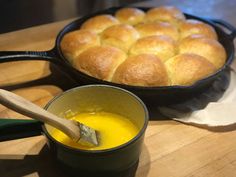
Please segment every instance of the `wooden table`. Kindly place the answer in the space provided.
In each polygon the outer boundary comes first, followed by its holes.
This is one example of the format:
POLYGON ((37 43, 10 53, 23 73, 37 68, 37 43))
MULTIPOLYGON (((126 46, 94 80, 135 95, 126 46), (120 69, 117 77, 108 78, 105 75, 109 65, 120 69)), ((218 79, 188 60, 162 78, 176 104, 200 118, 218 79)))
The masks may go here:
MULTIPOLYGON (((150 121, 145 137, 145 141, 138 168, 136 173, 136 177, 236 177, 236 131, 215 132, 186 125, 170 120, 164 120, 162 121, 150 121)), ((53 97, 64 90, 71 87, 75 84, 67 78, 58 68, 54 67, 53 74, 49 69, 49 63, 42 61, 30 61, 24 62, 15 62, 0 64, 0 83, 1 87, 12 91, 28 99, 41 106, 43 106, 53 97)), ((66 177, 53 166, 43 135, 29 138, 15 140, 0 143, 0 176, 5 177, 16 177, 23 176, 32 177, 36 176, 45 177, 66 177)), ((0 50, 46 50, 53 47, 55 38, 60 29, 71 20, 68 20, 14 32, 0 35, 0 50)), ((183 10, 187 7, 192 7, 185 10, 197 15, 222 18, 230 22, 236 26, 236 19, 235 2, 211 1, 207 2, 215 8, 205 7, 204 1, 195 1, 195 7, 188 1, 180 4, 176 1, 152 1, 150 2, 140 3, 140 5, 150 6, 167 2, 167 4, 173 3, 183 10)), ((0 105, 0 117, 7 118, 26 118, 0 105)))

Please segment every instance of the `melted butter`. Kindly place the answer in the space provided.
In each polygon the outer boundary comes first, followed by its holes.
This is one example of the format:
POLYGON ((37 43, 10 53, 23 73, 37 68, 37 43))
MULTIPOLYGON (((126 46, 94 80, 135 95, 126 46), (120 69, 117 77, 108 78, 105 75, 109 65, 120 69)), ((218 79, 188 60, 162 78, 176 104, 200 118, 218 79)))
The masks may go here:
POLYGON ((52 130, 51 136, 58 141, 68 146, 70 146, 78 149, 93 150, 99 150, 112 148, 123 144, 127 142, 136 136, 138 132, 138 128, 128 119, 124 117, 117 114, 110 113, 104 112, 101 112, 97 113, 82 113, 75 116, 70 119, 75 120, 80 122, 98 131, 99 131, 99 146, 95 147, 90 147, 84 146, 71 140, 69 137, 62 132, 56 129, 52 130))

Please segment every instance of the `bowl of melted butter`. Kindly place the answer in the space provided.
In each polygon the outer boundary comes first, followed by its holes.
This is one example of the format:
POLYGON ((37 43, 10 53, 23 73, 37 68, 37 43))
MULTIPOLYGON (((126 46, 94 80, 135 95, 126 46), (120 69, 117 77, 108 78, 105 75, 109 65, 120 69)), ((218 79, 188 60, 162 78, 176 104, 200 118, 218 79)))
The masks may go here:
POLYGON ((95 113, 91 112, 93 113, 81 113, 71 118, 71 119, 82 123, 94 129, 99 132, 99 145, 97 146, 84 146, 74 141, 58 129, 54 129, 54 130, 51 134, 54 139, 62 143, 71 147, 79 149, 92 150, 100 150, 112 148, 124 144, 129 141, 137 135, 139 130, 138 129, 129 119, 123 116, 117 114, 105 112, 99 112, 95 113), (114 129, 115 126, 115 131, 114 129))
POLYGON ((138 162, 142 147, 145 132, 148 122, 148 114, 147 109, 143 102, 138 97, 126 90, 116 87, 104 85, 88 85, 71 89, 54 98, 53 100, 48 103, 45 109, 63 118, 69 119, 80 122, 98 131, 99 133, 99 146, 86 146, 75 142, 62 132, 55 128, 45 124, 43 128, 45 134, 48 140, 48 144, 51 151, 57 162, 64 168, 72 174, 76 174, 78 172, 85 174, 89 174, 93 176, 101 175, 105 176, 126 170, 138 162))

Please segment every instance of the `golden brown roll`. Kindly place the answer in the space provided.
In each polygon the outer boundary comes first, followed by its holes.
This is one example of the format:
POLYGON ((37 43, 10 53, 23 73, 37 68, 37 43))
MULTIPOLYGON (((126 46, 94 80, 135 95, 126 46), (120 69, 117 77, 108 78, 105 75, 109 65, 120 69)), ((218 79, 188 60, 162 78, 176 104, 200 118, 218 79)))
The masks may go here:
POLYGON ((215 65, 216 68, 218 69, 223 66, 226 60, 226 53, 224 48, 218 41, 211 39, 205 37, 201 35, 192 35, 188 37, 184 39, 183 39, 179 45, 179 52, 182 53, 194 53, 204 57, 215 65))
POLYGON ((214 72, 216 71, 216 69, 214 65, 206 59, 205 58, 195 54, 190 54, 184 53, 186 54, 180 54, 168 60, 165 64, 171 81, 171 85, 185 85, 185 86, 194 84, 195 82, 208 76, 214 72))
POLYGON ((119 10, 115 13, 115 17, 122 23, 131 25, 135 25, 143 21, 145 16, 145 13, 141 10, 137 8, 134 8, 131 7, 127 8, 123 8, 119 10))
POLYGON ((64 56, 71 62, 73 63, 73 61, 81 52, 90 47, 100 45, 100 41, 99 38, 96 33, 93 32, 88 30, 75 30, 77 31, 70 32, 65 35, 62 40, 60 44, 60 46, 64 56))
POLYGON ((114 25, 119 24, 119 21, 114 17, 111 15, 105 14, 103 15, 99 15, 91 18, 86 21, 82 24, 81 29, 84 29, 91 30, 97 33, 100 33, 107 28, 114 25))
POLYGON ((155 55, 149 54, 143 54, 139 55, 127 58, 123 63, 119 65, 113 76, 112 81, 117 83, 129 85, 142 86, 161 86, 168 85, 168 78, 165 66, 155 55))
POLYGON ((214 28, 207 24, 197 20, 190 19, 185 21, 184 21, 180 24, 179 28, 180 32, 180 38, 182 39, 191 35, 195 34, 199 34, 204 35, 204 36, 212 39, 216 39, 217 41, 217 35, 214 29, 214 28))
POLYGON ((126 52, 127 52, 132 44, 139 38, 139 33, 130 25, 124 24, 120 24, 107 28, 101 35, 101 41, 102 45, 108 45, 116 47, 121 49, 126 52))
POLYGON ((176 7, 170 6, 162 6, 154 8, 153 8, 149 10, 148 11, 146 15, 147 21, 161 21, 168 22, 176 26, 178 26, 180 22, 181 22, 186 19, 185 18, 184 14, 178 9, 176 7))
POLYGON ((179 38, 179 36, 178 29, 174 26, 169 23, 163 22, 149 22, 151 23, 146 23, 140 24, 135 27, 140 34, 141 37, 143 37, 155 35, 166 35, 171 37, 175 40, 177 41, 179 38))
POLYGON ((154 35, 156 36, 150 36, 142 38, 141 38, 135 43, 133 45, 130 50, 130 55, 136 55, 145 53, 154 54, 164 62, 175 55, 176 55, 177 51, 177 45, 176 43, 171 37, 163 35, 157 35, 159 36, 154 35))
POLYGON ((80 71, 93 77, 104 80, 110 81, 113 74, 118 65, 123 62, 126 58, 126 54, 121 50, 113 47, 105 46, 95 46, 97 47, 92 47, 86 50, 79 55, 76 59, 74 63, 75 68, 76 68, 80 71))

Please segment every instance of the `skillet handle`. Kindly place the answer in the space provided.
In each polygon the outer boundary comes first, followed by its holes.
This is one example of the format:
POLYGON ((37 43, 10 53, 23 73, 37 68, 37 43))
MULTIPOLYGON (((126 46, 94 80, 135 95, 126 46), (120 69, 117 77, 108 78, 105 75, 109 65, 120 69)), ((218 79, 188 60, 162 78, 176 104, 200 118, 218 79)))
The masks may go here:
POLYGON ((230 31, 229 37, 230 37, 233 41, 236 36, 236 27, 235 27, 229 23, 223 20, 219 19, 212 19, 210 20, 217 24, 222 26, 230 31))
POLYGON ((10 140, 16 139, 29 137, 41 135, 43 123, 35 120, 30 120, 12 119, 0 119, 0 142, 10 140))
POLYGON ((57 55, 54 49, 47 51, 0 51, 0 63, 8 62, 13 61, 33 60, 43 60, 55 63, 56 64, 60 64, 61 62, 61 61, 57 55))
POLYGON ((73 79, 74 73, 71 71, 70 65, 66 65, 64 61, 61 59, 60 59, 59 55, 56 50, 56 48, 54 48, 48 51, 0 51, 0 64, 2 63, 14 61, 25 61, 40 60, 47 61, 52 63, 60 67, 61 67, 61 71, 70 78, 70 80, 74 82, 75 83, 77 83, 77 81, 73 79))

